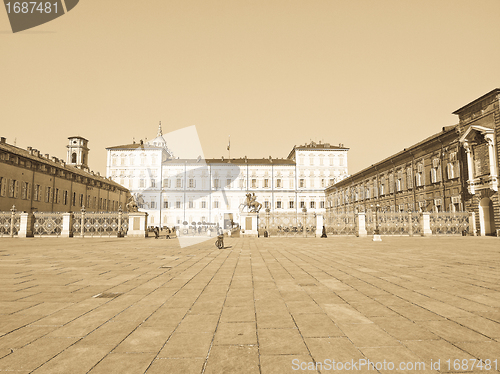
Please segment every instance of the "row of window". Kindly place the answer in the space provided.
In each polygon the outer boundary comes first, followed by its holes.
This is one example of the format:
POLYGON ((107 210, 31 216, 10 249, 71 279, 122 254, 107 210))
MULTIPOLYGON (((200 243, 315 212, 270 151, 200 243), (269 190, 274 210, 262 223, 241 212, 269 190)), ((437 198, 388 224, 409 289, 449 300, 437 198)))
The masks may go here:
MULTIPOLYGON (((31 183, 17 180, 0 177, 0 197, 6 197, 25 200, 29 200, 33 199, 33 201, 68 205, 69 201, 69 191, 49 186, 44 187, 38 184, 35 184, 32 191, 31 183)), ((117 201, 94 197, 89 196, 88 194, 85 206, 91 209, 105 209, 118 210, 118 203, 117 201)), ((82 207, 84 206, 84 194, 78 194, 74 191, 71 196, 71 205, 82 207)))
MULTIPOLYGON (((182 209, 182 202, 178 200, 172 203, 167 200, 163 200, 163 209, 182 209)), ((275 209, 286 209, 285 203, 280 200, 275 201, 275 209)), ((212 203, 212 208, 217 210, 220 206, 219 200, 214 200, 212 203)), ((291 199, 288 203, 288 209, 295 209, 295 201, 291 199)), ((194 209, 196 205, 193 200, 189 200, 187 206, 190 209, 194 209)), ((200 209, 207 209, 207 201, 200 201, 200 209)), ((316 209, 316 201, 309 201, 309 209, 316 209)), ((156 201, 152 201, 148 204, 151 209, 157 209, 156 201)), ((264 208, 270 208, 271 206, 269 200, 264 200, 264 208)), ((299 208, 306 208, 306 201, 299 201, 299 208)), ((325 207, 325 202, 320 200, 319 204, 319 208, 324 209, 325 207)), ((225 207, 230 210, 230 203, 225 207)))
MULTIPOLYGON (((338 159, 331 156, 329 158, 329 166, 339 166, 343 167, 344 165, 344 156, 339 154, 338 159)), ((312 166, 316 165, 325 166, 324 156, 322 155, 321 155, 317 157, 309 157, 309 165, 312 166), (319 159, 319 163, 315 161, 319 159)), ((307 162, 307 157, 300 157, 299 155, 298 160, 299 165, 305 165, 307 162)))
MULTIPOLYGON (((426 181, 423 165, 419 164, 416 171, 414 180, 411 168, 407 168, 406 175, 401 171, 396 174, 396 178, 394 181, 394 175, 389 173, 388 177, 384 175, 380 177, 378 187, 375 181, 366 185, 351 188, 350 191, 346 190, 335 197, 335 201, 336 205, 340 205, 354 201, 379 197, 397 192, 401 192, 409 189, 413 189, 414 185, 418 187, 424 186, 426 181)), ((458 161, 448 162, 446 169, 446 176, 447 180, 452 180, 458 178, 460 173, 459 165, 458 161)), ((434 162, 430 170, 430 183, 440 183, 442 180, 442 172, 440 163, 434 162)))
MULTIPOLYGON (((266 179, 259 181, 256 179, 251 179, 250 188, 271 188, 271 179, 266 179)), ((226 183, 223 187, 221 179, 213 179, 212 188, 216 190, 223 188, 226 189, 231 189, 232 179, 226 179, 226 183)), ((156 188, 157 184, 155 179, 150 179, 148 180, 140 178, 138 188, 156 188), (145 183, 149 180, 149 186, 145 183)), ((283 179, 276 179, 274 188, 285 188, 294 189, 294 180, 289 180, 286 187, 283 179)), ((304 179, 299 179, 299 188, 315 188, 315 181, 311 179, 307 181, 304 179)), ((318 187, 325 188, 329 185, 334 184, 335 180, 333 179, 321 179, 318 187)), ((195 179, 191 178, 187 180, 187 188, 196 188, 197 184, 195 179)), ((184 185, 182 177, 175 180, 175 188, 183 188, 184 185)), ((172 188, 172 181, 169 179, 163 179, 163 188, 172 188)), ((239 189, 246 189, 246 184, 244 180, 239 180, 239 189)), ((120 184, 125 185, 126 183, 125 178, 120 178, 120 184)), ((128 180, 128 186, 133 189, 133 184, 132 180, 128 180)), ((202 188, 205 188, 204 183, 202 188)))

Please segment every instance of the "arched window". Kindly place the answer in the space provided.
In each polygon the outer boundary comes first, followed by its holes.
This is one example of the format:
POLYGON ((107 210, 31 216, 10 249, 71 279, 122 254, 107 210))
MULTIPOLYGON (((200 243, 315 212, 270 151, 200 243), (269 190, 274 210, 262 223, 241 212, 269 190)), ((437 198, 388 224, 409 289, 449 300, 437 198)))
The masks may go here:
POLYGON ((74 153, 72 153, 72 162, 74 165, 77 161, 77 155, 74 151, 74 153))

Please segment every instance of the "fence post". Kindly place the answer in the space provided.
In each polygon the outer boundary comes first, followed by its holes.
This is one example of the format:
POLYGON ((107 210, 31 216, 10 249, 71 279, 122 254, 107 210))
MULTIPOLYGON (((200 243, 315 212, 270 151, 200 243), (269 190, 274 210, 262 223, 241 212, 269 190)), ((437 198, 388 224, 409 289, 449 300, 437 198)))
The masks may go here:
POLYGON ((121 205, 119 206, 118 215, 118 224, 117 237, 122 237, 122 214, 123 214, 121 205))
POLYGON ((82 207, 81 212, 81 237, 84 237, 85 227, 85 207, 82 207))
POLYGON ((62 213, 62 226, 61 237, 72 237, 73 215, 73 213, 62 213))
POLYGON ((367 236, 366 223, 366 217, 364 212, 362 212, 357 214, 357 228, 358 226, 357 235, 359 237, 365 237, 367 236))
POLYGON ((426 212, 422 213, 421 214, 422 234, 422 236, 432 236, 432 232, 430 228, 430 213, 426 212))
POLYGON ((318 214, 317 216, 316 214, 316 237, 321 237, 323 231, 322 231, 324 224, 324 219, 323 215, 318 214))
POLYGON ((267 234, 269 238, 270 236, 270 229, 269 225, 270 219, 270 209, 268 208, 266 208, 265 213, 266 227, 265 231, 267 231, 267 234))
POLYGON ((469 219, 470 224, 469 225, 469 231, 471 235, 476 236, 477 236, 476 225, 475 212, 470 212, 469 219))
POLYGON ((10 230, 10 237, 14 237, 14 225, 16 209, 14 204, 11 209, 11 213, 10 230))
POLYGON ((410 211, 412 210, 408 211, 408 215, 409 229, 409 236, 412 237, 413 235, 413 230, 412 215, 412 211, 410 211))
POLYGON ((302 209, 303 215, 303 226, 302 224, 303 230, 303 237, 307 237, 306 222, 307 224, 307 210, 305 207, 302 209))
POLYGON ((33 213, 21 213, 20 216, 20 225, 18 233, 18 237, 22 237, 24 238, 29 237, 33 237, 33 213))

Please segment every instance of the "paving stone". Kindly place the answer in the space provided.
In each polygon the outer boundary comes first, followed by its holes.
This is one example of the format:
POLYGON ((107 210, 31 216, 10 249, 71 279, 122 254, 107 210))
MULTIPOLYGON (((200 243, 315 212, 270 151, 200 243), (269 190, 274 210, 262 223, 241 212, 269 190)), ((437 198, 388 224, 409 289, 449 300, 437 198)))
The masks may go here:
POLYGON ((178 373, 201 373, 205 363, 205 359, 199 358, 161 358, 153 361, 153 362, 147 372, 147 374, 155 374, 178 373))
POLYGON ((296 329, 259 329, 257 330, 260 350, 260 355, 287 354, 292 354, 301 355, 308 354, 305 344, 298 330, 296 329))
POLYGON ((174 333, 157 356, 163 358, 187 358, 191 357, 206 358, 208 354, 213 338, 213 333, 182 333, 174 332, 174 333))
POLYGON ((257 345, 257 340, 256 327, 255 322, 247 322, 229 323, 225 323, 221 322, 218 326, 217 330, 215 334, 214 345, 257 345))
POLYGON ((89 374, 107 374, 144 373, 154 359, 155 354, 149 353, 133 353, 129 354, 119 353, 111 353, 96 365, 93 369, 89 371, 89 374))
POLYGON ((70 347, 41 366, 32 373, 39 374, 65 374, 69 373, 74 374, 85 374, 109 353, 109 349, 104 347, 93 347, 74 346, 70 347))
POLYGON ((292 315, 299 329, 300 333, 303 337, 334 337, 345 336, 343 332, 338 328, 326 314, 323 313, 319 314, 302 314, 292 315))
POLYGON ((113 353, 142 353, 149 352, 158 353, 162 348, 174 330, 175 327, 166 328, 146 327, 139 326, 139 327, 124 339, 113 351, 113 353))
POLYGON ((240 345, 234 346, 214 346, 211 350, 204 373, 208 374, 231 373, 243 373, 256 374, 260 373, 258 352, 256 346, 240 345))

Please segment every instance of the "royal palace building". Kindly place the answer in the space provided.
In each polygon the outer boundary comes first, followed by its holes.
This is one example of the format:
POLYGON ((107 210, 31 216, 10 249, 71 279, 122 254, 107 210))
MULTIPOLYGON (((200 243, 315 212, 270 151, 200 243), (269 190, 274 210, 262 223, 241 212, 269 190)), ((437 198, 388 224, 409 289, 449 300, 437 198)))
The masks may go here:
POLYGON ((301 212, 303 208, 313 212, 325 212, 325 187, 347 177, 347 148, 342 145, 335 146, 327 143, 311 143, 294 147, 286 158, 271 158, 253 159, 249 158, 191 159, 176 158, 167 145, 160 126, 156 138, 148 142, 141 141, 130 144, 106 148, 108 152, 107 176, 130 190, 135 197, 141 211, 148 212, 148 225, 174 226, 188 222, 222 224, 229 221, 240 223, 240 214, 243 209, 247 194, 255 194, 256 200, 262 204, 262 210, 268 209, 272 212, 301 212))
POLYGON ((130 195, 127 189, 109 179, 91 171, 88 166, 88 155, 89 151, 87 139, 77 136, 68 138, 66 162, 60 159, 41 154, 38 150, 31 147, 23 149, 7 143, 3 136, 0 140, 0 211, 9 211, 14 205, 16 210, 30 213, 35 212, 65 212, 80 211, 83 207, 88 211, 117 211, 121 205, 124 208, 130 195))
POLYGON ((476 226, 480 235, 494 235, 500 227, 500 206, 498 186, 500 127, 500 89, 495 89, 454 112, 460 118, 457 125, 443 127, 442 131, 373 165, 334 184, 326 189, 327 211, 333 214, 351 212, 370 212, 375 208, 391 212, 406 211, 434 212, 445 211, 464 211, 475 212, 476 226))

